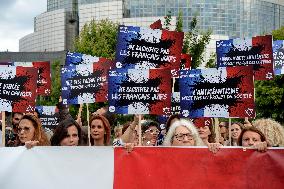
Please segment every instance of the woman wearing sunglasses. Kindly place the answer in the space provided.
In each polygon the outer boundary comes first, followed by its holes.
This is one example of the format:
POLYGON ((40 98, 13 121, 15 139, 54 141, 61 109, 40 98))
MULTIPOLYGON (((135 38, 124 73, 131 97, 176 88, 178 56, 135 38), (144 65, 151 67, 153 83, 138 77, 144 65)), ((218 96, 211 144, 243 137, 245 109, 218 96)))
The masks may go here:
POLYGON ((24 145, 28 148, 30 148, 34 146, 48 146, 51 144, 50 143, 42 127, 40 120, 37 118, 32 114, 25 114, 19 123, 18 130, 18 136, 17 141, 15 146, 20 146, 24 145))
POLYGON ((146 120, 142 123, 141 128, 142 126, 142 145, 145 146, 157 146, 157 142, 158 136, 160 132, 158 123, 154 121, 150 120, 146 120))

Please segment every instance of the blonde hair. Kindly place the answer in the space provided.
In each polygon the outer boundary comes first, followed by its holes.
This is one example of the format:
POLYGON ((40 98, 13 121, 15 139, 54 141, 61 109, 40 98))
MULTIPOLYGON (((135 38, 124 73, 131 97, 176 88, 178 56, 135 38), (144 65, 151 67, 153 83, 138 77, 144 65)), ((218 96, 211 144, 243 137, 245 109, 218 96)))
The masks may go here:
POLYGON ((282 125, 276 121, 269 118, 266 119, 262 118, 260 119, 258 119, 252 122, 252 125, 261 131, 265 136, 270 146, 284 146, 284 129, 282 125))
POLYGON ((163 143, 164 146, 171 146, 172 144, 172 140, 174 136, 176 128, 180 126, 184 126, 185 127, 191 132, 195 142, 194 146, 204 146, 204 144, 198 133, 197 129, 196 128, 192 122, 185 119, 175 120, 174 122, 170 127, 167 133, 163 143))

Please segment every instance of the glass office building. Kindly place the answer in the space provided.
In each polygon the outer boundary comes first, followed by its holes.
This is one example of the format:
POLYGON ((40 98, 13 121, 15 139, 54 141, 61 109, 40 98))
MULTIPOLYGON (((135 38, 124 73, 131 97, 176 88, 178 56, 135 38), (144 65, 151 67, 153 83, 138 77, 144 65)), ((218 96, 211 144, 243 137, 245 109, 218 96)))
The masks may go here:
MULTIPOLYGON (((284 25, 284 0, 47 0, 47 12, 51 14, 63 9, 66 12, 72 12, 74 18, 76 13, 79 18, 78 24, 79 30, 87 23, 94 19, 95 20, 107 19, 127 25, 149 26, 153 22, 160 18, 163 22, 164 17, 170 10, 173 17, 173 26, 180 11, 182 14, 184 31, 188 30, 190 22, 194 16, 197 16, 199 22, 197 27, 202 31, 212 30, 214 36, 227 36, 222 38, 252 37, 252 36, 265 34, 284 25)), ((65 24, 69 24, 70 19, 65 17, 65 24)), ((65 44, 63 50, 67 50, 70 46, 65 44)), ((58 22, 58 20, 50 20, 48 23, 58 22)), ((20 51, 24 43, 20 44, 20 51)), ((29 37, 24 41, 27 42, 29 37)), ((64 41, 67 43, 69 39, 64 41)), ((30 48, 30 45, 25 46, 30 48)))

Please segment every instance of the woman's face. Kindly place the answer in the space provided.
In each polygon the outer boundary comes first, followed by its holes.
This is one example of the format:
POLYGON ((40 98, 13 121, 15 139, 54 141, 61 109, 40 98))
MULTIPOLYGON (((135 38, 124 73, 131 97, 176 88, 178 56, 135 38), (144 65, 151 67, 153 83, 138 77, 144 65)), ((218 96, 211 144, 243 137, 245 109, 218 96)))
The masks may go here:
POLYGON ((232 138, 234 140, 238 140, 239 137, 241 132, 241 127, 237 124, 232 124, 231 128, 232 138))
POLYGON ((251 131, 247 131, 243 134, 242 139, 242 146, 247 147, 252 146, 257 143, 261 142, 261 137, 258 133, 251 131))
POLYGON ((211 134, 210 130, 208 126, 202 126, 204 127, 199 127, 198 129, 199 135, 201 139, 205 139, 208 138, 209 134, 210 136, 211 134))
POLYGON ((102 120, 98 119, 94 119, 91 123, 91 137, 95 140, 99 140, 104 139, 104 135, 106 131, 105 132, 104 126, 102 120))
POLYGON ((79 142, 78 130, 76 126, 74 125, 67 127, 67 135, 62 141, 61 139, 60 145, 63 146, 78 146, 79 142))
POLYGON ((195 144, 194 138, 193 137, 191 133, 188 129, 189 128, 187 128, 183 126, 180 126, 176 128, 172 141, 172 146, 194 146, 195 144))
POLYGON ((31 121, 27 119, 23 119, 19 122, 18 131, 19 139, 21 143, 24 143, 28 141, 34 140, 35 134, 35 129, 33 125, 32 121, 31 121))
POLYGON ((144 133, 144 139, 146 140, 150 140, 148 141, 152 140, 157 139, 159 132, 160 132, 159 129, 158 130, 156 126, 150 126, 144 133))

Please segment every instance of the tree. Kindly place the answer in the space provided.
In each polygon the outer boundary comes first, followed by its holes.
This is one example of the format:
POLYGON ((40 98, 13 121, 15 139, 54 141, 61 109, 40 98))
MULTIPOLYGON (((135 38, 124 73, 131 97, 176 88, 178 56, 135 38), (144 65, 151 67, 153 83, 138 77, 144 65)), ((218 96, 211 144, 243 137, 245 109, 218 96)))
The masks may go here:
MULTIPOLYGON (((284 75, 279 75, 281 76, 275 76, 274 80, 264 81, 255 81, 256 110, 257 114, 257 118, 263 118, 261 117, 276 119, 274 120, 281 122, 283 125, 284 121, 284 75)), ((280 28, 280 29, 272 31, 272 33, 274 40, 284 40, 284 26, 280 28)))
MULTIPOLYGON (((204 61, 204 58, 203 58, 206 48, 210 41, 212 32, 213 31, 209 30, 205 32, 201 32, 197 27, 198 21, 196 15, 189 24, 190 27, 188 32, 185 32, 185 34, 183 46, 182 53, 186 54, 190 54, 192 58, 191 67, 194 68, 201 66, 204 61)), ((183 32, 183 24, 182 13, 183 12, 179 11, 176 24, 176 27, 175 31, 183 32)), ((206 67, 215 67, 215 61, 216 57, 215 54, 211 54, 209 61, 205 63, 206 67)), ((166 14, 165 19, 164 26, 165 24, 165 29, 169 30, 169 26, 172 18, 171 16, 171 12, 169 11, 167 15, 166 14)))
POLYGON ((117 42, 118 24, 112 22, 108 20, 94 21, 93 19, 89 24, 85 24, 79 35, 80 36, 76 39, 74 43, 75 51, 78 52, 91 55, 93 56, 109 58, 110 59, 114 59, 115 55, 116 46, 117 42))
POLYGON ((273 30, 272 33, 274 40, 283 40, 284 38, 284 26, 282 26, 282 27, 276 30, 273 30))

